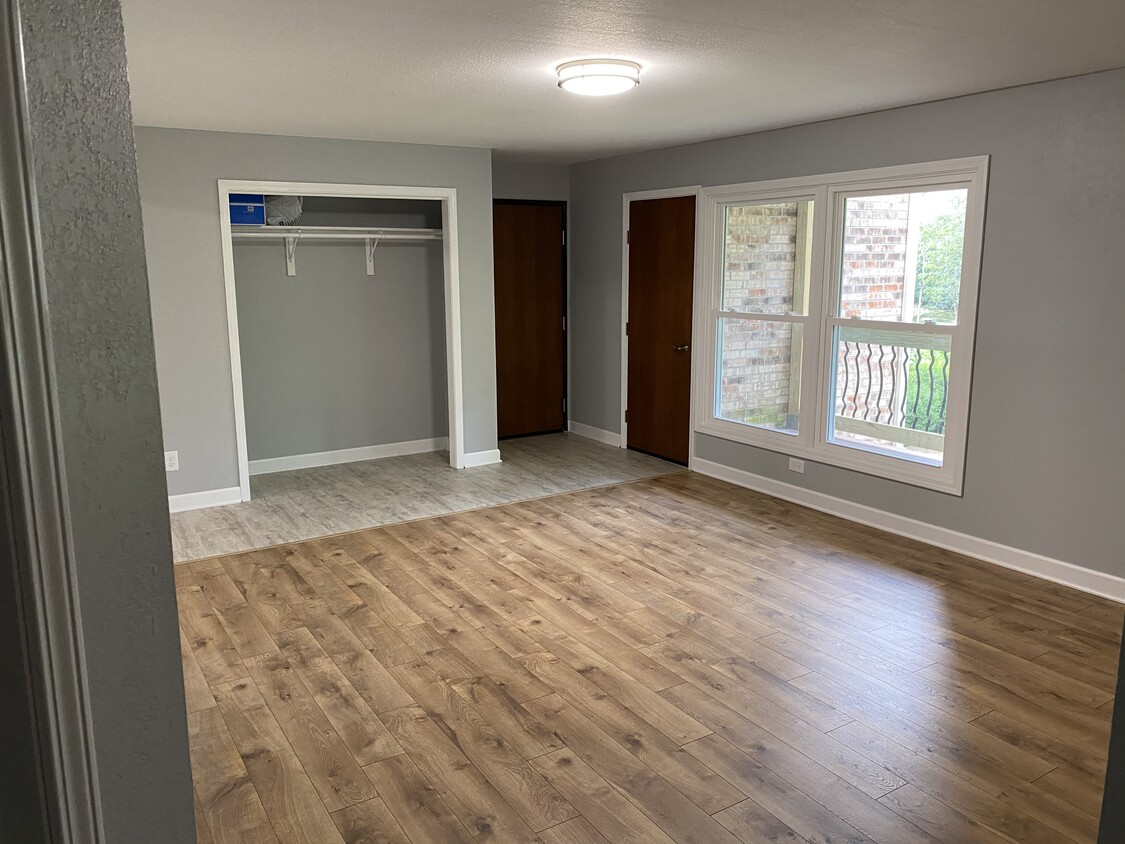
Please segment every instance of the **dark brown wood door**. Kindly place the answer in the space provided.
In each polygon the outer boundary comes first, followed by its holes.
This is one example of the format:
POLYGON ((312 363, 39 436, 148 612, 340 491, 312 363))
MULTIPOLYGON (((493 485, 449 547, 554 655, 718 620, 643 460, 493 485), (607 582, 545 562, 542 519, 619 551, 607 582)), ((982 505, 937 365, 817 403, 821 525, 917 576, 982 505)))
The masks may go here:
POLYGON ((494 267, 498 416, 498 436, 506 437, 563 430, 565 426, 565 262, 564 258, 565 204, 498 202, 494 204, 494 267))
POLYGON ((695 196, 631 201, 629 216, 629 282, 627 428, 627 446, 683 464, 688 462, 690 427, 691 343, 695 231, 695 196))

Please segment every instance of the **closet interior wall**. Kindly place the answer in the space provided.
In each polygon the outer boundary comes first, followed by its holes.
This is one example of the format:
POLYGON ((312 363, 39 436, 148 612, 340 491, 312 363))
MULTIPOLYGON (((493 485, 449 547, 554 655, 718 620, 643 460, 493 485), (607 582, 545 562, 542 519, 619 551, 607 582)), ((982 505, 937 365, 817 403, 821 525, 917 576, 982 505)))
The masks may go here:
MULTIPOLYGON (((348 450, 443 439, 448 435, 444 309, 443 249, 441 241, 382 241, 375 247, 375 276, 367 275, 364 240, 299 241, 295 252, 296 276, 287 275, 284 239, 235 240, 233 247, 248 451, 251 475, 286 467, 284 459, 348 450)), ((442 228, 440 201, 316 197, 306 197, 299 226, 442 228)))

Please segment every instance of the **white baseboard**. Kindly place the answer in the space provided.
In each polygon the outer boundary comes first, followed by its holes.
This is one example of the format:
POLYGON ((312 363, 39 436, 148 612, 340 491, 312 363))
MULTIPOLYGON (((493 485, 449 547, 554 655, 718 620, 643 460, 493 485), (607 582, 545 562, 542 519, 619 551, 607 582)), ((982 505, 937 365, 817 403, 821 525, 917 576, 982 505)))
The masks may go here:
POLYGON ((448 447, 448 439, 443 437, 385 444, 249 461, 249 472, 251 476, 309 468, 414 454, 439 451, 448 447))
POLYGON ((1116 601, 1125 603, 1125 579, 1066 562, 863 505, 696 457, 691 466, 693 471, 823 512, 959 553, 1116 601))
POLYGON ((174 513, 232 504, 241 502, 241 488, 233 487, 169 496, 169 512, 174 513))
POLYGON ((616 447, 621 447, 621 438, 620 434, 608 431, 578 422, 572 421, 569 424, 569 431, 574 434, 616 447))
POLYGON ((463 454, 463 468, 471 468, 500 463, 502 462, 499 449, 488 450, 463 454))

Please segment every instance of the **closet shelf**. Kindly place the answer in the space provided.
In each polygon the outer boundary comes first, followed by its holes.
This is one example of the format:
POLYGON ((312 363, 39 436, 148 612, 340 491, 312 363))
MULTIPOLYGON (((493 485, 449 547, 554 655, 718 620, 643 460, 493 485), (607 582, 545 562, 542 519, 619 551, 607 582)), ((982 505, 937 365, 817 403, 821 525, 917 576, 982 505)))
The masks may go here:
POLYGON ((284 242, 287 271, 288 276, 296 276, 295 256, 297 244, 302 241, 317 240, 362 240, 365 244, 366 268, 367 275, 375 276, 374 257, 376 246, 382 241, 439 241, 443 239, 442 229, 426 228, 295 226, 244 225, 231 225, 231 235, 233 240, 258 239, 276 239, 284 242))
POLYGON ((236 239, 258 238, 291 239, 309 240, 340 239, 418 240, 441 240, 443 236, 441 229, 425 228, 361 227, 292 226, 231 225, 232 237, 236 239))

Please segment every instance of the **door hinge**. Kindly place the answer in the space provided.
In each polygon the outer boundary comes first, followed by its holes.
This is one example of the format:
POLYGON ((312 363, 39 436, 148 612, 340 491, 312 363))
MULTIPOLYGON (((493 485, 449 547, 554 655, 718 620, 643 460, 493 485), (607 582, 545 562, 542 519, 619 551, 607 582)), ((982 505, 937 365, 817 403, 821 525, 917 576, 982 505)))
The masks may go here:
POLYGON ((631 244, 631 231, 627 230, 626 234, 626 238, 627 244, 631 244))
POLYGON ((564 316, 562 319, 562 329, 564 333, 567 329, 567 318, 564 316))
POLYGON ((627 424, 628 420, 628 409, 626 409, 624 413, 624 420, 627 424))
POLYGON ((625 335, 628 336, 629 334, 629 322, 626 322, 625 327, 625 335))
POLYGON ((562 399, 563 411, 565 414, 567 406, 567 401, 565 397, 562 399))
POLYGON ((562 245, 566 246, 567 238, 567 234, 565 228, 562 232, 562 245))

